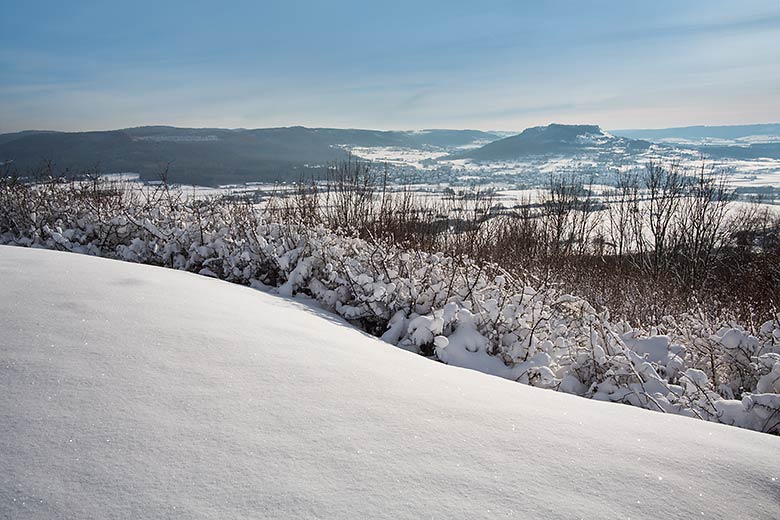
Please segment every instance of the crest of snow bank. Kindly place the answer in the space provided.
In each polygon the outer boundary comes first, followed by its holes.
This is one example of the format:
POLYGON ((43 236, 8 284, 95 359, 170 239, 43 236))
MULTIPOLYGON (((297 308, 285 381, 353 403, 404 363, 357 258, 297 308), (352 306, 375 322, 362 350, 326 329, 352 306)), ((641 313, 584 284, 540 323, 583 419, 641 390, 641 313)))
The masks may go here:
POLYGON ((586 300, 558 292, 554 287, 535 287, 492 266, 481 266, 445 255, 406 250, 394 245, 366 241, 331 230, 274 222, 252 212, 239 213, 230 205, 211 206, 206 219, 197 201, 113 209, 115 213, 98 213, 79 198, 57 205, 57 213, 44 214, 35 205, 10 219, 14 227, 0 228, 0 242, 27 246, 53 248, 187 270, 241 284, 277 287, 282 296, 302 294, 316 298, 323 306, 389 343, 454 365, 469 368, 539 387, 780 434, 780 407, 777 379, 780 368, 780 319, 765 323, 755 336, 732 324, 712 326, 691 315, 678 324, 669 318, 654 331, 634 330, 625 323, 611 321, 608 312, 597 312, 586 300))
MULTIPOLYGON (((774 519, 780 505, 780 454, 777 437, 544 391, 470 371, 454 369, 384 345, 329 314, 278 297, 183 272, 53 252, 0 246, 0 475, 0 517, 40 519, 65 518, 456 518, 731 518, 774 519)), ((447 307, 441 318, 462 323, 446 342, 433 338, 437 347, 448 348, 460 341, 474 356, 486 343, 466 323, 479 327, 474 313, 447 307)), ((640 347, 654 356, 662 354, 660 339, 640 347)))

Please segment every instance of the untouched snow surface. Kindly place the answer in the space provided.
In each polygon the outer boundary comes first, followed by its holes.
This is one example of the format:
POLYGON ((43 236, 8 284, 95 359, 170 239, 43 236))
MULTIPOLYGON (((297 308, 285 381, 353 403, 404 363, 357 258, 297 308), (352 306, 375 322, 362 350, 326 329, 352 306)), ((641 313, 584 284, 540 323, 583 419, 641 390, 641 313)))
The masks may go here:
POLYGON ((0 518, 489 518, 777 518, 780 514, 780 438, 750 431, 551 392, 431 361, 373 339, 330 315, 297 302, 188 273, 73 254, 0 246, 0 518))

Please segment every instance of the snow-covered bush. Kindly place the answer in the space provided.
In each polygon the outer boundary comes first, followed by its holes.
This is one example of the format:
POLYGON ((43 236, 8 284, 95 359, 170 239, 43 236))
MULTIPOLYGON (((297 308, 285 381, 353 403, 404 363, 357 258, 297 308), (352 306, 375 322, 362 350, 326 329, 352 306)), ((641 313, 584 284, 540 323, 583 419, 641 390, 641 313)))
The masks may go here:
POLYGON ((369 241, 320 226, 278 222, 247 203, 183 198, 163 187, 151 192, 86 183, 50 183, 33 185, 7 182, 0 186, 0 243, 62 250, 182 269, 246 285, 274 287, 283 296, 305 295, 365 330, 397 346, 449 364, 469 368, 535 386, 774 433, 780 433, 780 315, 752 333, 735 323, 713 323, 694 315, 665 319, 651 330, 638 330, 623 321, 611 321, 608 311, 598 311, 585 300, 547 285, 536 286, 493 265, 473 262, 466 258, 413 250, 377 240, 369 241))

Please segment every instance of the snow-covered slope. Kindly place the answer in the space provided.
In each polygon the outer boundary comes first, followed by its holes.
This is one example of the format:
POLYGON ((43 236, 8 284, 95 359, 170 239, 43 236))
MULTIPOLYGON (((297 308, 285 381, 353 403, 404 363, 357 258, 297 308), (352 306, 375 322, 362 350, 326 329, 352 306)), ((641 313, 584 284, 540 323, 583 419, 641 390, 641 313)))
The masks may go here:
POLYGON ((78 255, 0 246, 0 518, 479 518, 511 516, 525 518, 777 518, 780 507, 780 439, 765 434, 546 391, 430 361, 375 340, 334 317, 299 303, 193 274, 78 255))

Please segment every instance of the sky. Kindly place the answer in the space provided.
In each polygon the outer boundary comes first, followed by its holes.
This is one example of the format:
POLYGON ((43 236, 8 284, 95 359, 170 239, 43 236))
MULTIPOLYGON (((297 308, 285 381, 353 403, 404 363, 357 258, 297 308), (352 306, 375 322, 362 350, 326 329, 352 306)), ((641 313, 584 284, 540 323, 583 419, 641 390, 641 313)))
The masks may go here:
POLYGON ((251 128, 293 125, 382 129, 475 128, 486 130, 517 130, 550 122, 598 124, 605 128, 651 128, 705 124, 738 124, 780 121, 780 0, 600 1, 341 1, 166 1, 148 2, 3 0, 0 19, 0 133, 38 128, 71 131, 111 129, 152 124, 199 127, 251 128))

